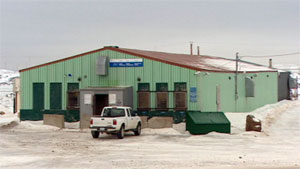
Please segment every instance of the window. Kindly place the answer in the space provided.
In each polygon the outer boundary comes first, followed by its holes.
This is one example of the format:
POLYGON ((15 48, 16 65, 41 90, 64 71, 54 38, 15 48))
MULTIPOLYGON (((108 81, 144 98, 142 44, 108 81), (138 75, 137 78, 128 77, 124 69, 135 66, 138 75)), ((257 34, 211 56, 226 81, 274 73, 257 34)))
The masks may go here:
POLYGON ((130 108, 129 107, 129 111, 131 115, 132 116, 136 116, 135 112, 132 112, 134 111, 130 108))
POLYGON ((168 83, 157 83, 156 86, 156 108, 159 109, 168 109, 168 83))
POLYGON ((125 112, 124 109, 116 108, 106 108, 103 113, 102 116, 103 117, 123 117, 125 116, 125 112))
POLYGON ((67 109, 72 110, 74 110, 79 109, 79 100, 80 96, 79 91, 79 84, 77 83, 68 83, 67 100, 67 109))
POLYGON ((161 92, 168 92, 168 83, 156 83, 156 91, 161 92))
POLYGON ((181 92, 179 91, 183 92, 186 92, 187 91, 186 87, 186 83, 184 82, 178 82, 174 83, 174 91, 177 92, 181 92))
POLYGON ((150 101, 150 84, 148 83, 138 83, 138 108, 139 110, 143 110, 150 109, 151 102, 150 101))
POLYGON ((126 112, 127 110, 127 116, 130 117, 131 117, 131 113, 127 107, 126 112))
POLYGON ((141 92, 149 92, 150 90, 150 84, 148 83, 138 83, 138 91, 141 92))
POLYGON ((187 107, 187 102, 186 83, 184 82, 177 82, 175 83, 174 84, 174 105, 175 109, 186 109, 187 107))

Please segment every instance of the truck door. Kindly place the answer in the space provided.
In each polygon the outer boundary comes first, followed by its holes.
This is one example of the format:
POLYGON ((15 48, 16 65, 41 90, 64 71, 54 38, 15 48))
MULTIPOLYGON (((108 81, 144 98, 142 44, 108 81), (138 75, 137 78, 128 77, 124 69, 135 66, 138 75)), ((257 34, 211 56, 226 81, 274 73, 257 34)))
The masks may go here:
POLYGON ((132 129, 132 118, 130 113, 128 109, 127 108, 125 109, 126 111, 128 123, 126 124, 128 124, 126 129, 132 129))
POLYGON ((129 113, 126 108, 124 109, 125 113, 124 121, 125 125, 125 130, 131 129, 130 128, 130 118, 129 113))
POLYGON ((130 121, 130 128, 132 129, 136 128, 137 120, 136 116, 135 118, 134 116, 131 108, 128 108, 127 111, 129 112, 130 118, 129 117, 130 121))

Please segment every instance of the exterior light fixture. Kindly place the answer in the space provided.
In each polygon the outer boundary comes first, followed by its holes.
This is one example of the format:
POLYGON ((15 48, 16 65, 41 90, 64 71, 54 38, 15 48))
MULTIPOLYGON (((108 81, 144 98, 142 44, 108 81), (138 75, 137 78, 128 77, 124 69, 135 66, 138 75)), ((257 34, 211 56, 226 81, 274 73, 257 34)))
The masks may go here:
POLYGON ((194 75, 198 75, 202 72, 198 71, 194 73, 194 75))

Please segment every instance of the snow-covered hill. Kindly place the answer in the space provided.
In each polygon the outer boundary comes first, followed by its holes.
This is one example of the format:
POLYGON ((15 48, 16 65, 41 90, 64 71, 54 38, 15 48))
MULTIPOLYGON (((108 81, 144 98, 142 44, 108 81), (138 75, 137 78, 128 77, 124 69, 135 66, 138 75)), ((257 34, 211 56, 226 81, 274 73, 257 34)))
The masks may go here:
POLYGON ((19 77, 19 73, 18 71, 14 71, 2 69, 0 69, 0 85, 3 84, 12 84, 12 80, 17 77, 19 77))
POLYGON ((19 73, 17 71, 13 71, 2 69, 0 69, 0 112, 11 113, 13 112, 13 101, 14 97, 13 88, 13 79, 17 77, 19 77, 19 73))

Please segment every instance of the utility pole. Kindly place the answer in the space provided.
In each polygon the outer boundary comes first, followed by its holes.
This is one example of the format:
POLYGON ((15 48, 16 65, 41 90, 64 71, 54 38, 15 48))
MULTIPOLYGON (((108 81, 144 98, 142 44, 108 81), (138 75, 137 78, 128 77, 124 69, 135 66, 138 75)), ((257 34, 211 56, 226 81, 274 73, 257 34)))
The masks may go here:
POLYGON ((236 56, 236 63, 235 78, 235 100, 239 99, 238 98, 238 85, 237 87, 238 79, 237 81, 238 77, 238 63, 239 59, 238 54, 239 54, 237 51, 236 56))

